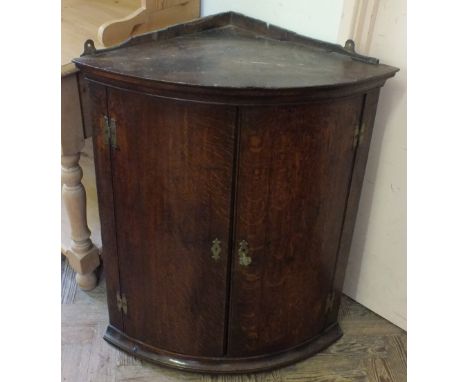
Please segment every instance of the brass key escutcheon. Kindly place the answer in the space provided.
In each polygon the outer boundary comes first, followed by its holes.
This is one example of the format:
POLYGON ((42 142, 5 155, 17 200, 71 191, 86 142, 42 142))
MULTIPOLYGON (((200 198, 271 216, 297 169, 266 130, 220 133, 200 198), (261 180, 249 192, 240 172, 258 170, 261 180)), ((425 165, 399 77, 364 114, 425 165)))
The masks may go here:
POLYGON ((242 240, 239 244, 239 251, 238 249, 239 257, 239 264, 243 266, 247 266, 252 263, 252 258, 248 256, 249 251, 248 247, 248 243, 244 240, 242 240))
POLYGON ((221 247, 221 243, 219 239, 215 238, 212 243, 212 245, 211 249, 212 255, 211 257, 216 261, 217 261, 220 259, 221 247))

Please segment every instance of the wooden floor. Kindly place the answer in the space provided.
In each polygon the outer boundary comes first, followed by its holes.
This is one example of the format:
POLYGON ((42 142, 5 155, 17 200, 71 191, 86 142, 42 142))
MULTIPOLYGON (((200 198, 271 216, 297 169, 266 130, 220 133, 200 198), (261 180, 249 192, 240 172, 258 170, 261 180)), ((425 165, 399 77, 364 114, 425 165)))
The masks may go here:
POLYGON ((404 331, 368 310, 345 296, 340 314, 340 322, 344 335, 339 341, 321 353, 307 360, 291 366, 270 372, 249 375, 227 376, 214 376, 180 372, 155 366, 138 360, 112 347, 102 339, 107 323, 106 292, 103 280, 93 292, 84 292, 76 288, 73 271, 62 258, 62 381, 77 382, 125 381, 144 382, 207 381, 220 382, 325 382, 368 381, 397 382, 406 381, 406 335, 404 331))

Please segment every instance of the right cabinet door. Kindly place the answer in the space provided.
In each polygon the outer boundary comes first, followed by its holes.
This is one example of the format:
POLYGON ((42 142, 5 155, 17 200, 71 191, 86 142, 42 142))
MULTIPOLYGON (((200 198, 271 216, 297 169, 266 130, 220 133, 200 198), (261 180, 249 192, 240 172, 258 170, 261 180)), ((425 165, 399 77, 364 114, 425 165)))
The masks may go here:
POLYGON ((244 107, 240 109, 240 140, 234 237, 228 345, 228 356, 252 356, 284 350, 314 337, 324 329, 326 302, 331 287, 353 165, 355 132, 359 124, 363 98, 359 96, 340 100, 293 106, 244 107))

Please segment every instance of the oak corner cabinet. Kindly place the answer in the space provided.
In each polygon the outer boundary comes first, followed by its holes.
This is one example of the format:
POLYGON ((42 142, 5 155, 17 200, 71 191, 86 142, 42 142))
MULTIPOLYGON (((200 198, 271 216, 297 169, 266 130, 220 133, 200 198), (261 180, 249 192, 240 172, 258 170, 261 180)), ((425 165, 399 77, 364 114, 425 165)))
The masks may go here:
POLYGON ((341 292, 367 158, 380 87, 399 70, 356 53, 351 40, 343 47, 306 37, 230 11, 136 37, 115 48, 96 50, 91 40, 86 42, 84 55, 74 60, 87 81, 92 108, 93 136, 110 323, 105 336, 106 341, 138 357, 167 366, 199 372, 235 373, 260 371, 296 362, 322 350, 342 336, 337 320, 341 292))

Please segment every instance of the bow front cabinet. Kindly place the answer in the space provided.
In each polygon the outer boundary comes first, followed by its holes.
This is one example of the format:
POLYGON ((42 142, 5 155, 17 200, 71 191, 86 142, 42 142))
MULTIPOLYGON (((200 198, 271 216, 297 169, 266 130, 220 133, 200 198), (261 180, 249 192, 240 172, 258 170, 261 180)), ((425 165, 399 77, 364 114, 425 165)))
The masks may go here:
POLYGON ((95 51, 92 41, 86 41, 84 55, 74 60, 88 82, 92 106, 93 135, 110 323, 104 338, 112 344, 143 359, 186 370, 227 373, 250 372, 282 366, 306 358, 336 341, 342 334, 337 321, 341 289, 357 211, 380 87, 399 70, 355 53, 352 40, 343 47, 304 37, 230 11, 136 37, 115 48, 95 51))

